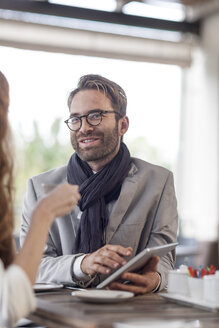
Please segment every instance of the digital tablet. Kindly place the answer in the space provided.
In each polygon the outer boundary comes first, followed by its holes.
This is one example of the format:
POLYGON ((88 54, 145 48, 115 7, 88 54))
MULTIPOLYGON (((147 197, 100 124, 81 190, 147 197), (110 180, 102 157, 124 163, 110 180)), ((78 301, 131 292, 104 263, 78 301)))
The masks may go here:
POLYGON ((159 256, 160 258, 170 251, 174 249, 178 244, 179 243, 172 243, 164 245, 148 248, 145 249, 138 254, 129 261, 126 264, 119 268, 106 278, 106 279, 96 286, 97 290, 105 287, 115 280, 116 280, 125 272, 135 272, 139 270, 144 267, 150 258, 154 256, 159 256))

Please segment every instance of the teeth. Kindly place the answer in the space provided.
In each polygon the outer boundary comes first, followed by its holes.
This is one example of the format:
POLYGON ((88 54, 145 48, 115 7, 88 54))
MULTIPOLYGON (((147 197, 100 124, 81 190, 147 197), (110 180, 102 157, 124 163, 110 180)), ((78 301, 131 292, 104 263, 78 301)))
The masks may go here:
POLYGON ((94 140, 92 139, 86 139, 88 140, 84 140, 83 143, 93 142, 92 141, 94 140))

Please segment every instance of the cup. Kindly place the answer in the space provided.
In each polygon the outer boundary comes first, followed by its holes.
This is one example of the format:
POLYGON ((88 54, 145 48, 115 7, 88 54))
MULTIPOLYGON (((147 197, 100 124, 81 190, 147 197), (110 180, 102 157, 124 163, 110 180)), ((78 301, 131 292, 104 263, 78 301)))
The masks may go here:
POLYGON ((215 305, 219 306, 219 275, 217 274, 215 275, 210 275, 204 276, 204 300, 215 305))
POLYGON ((218 305, 219 307, 219 277, 217 276, 216 278, 215 276, 212 280, 212 295, 210 299, 211 299, 213 303, 218 305))
POLYGON ((172 293, 176 294, 185 295, 185 296, 189 294, 188 287, 188 275, 186 272, 182 272, 178 270, 172 270, 168 272, 168 285, 167 289, 168 293, 172 293))
POLYGON ((204 300, 208 302, 211 302, 212 293, 213 293, 212 287, 213 287, 212 281, 213 275, 207 275, 203 277, 204 281, 204 300))
POLYGON ((219 270, 217 270, 216 269, 215 274, 214 276, 218 278, 219 278, 219 270))
POLYGON ((46 183, 42 183, 41 185, 44 197, 46 195, 58 186, 58 184, 54 184, 50 183, 52 184, 46 183))
POLYGON ((188 277, 188 282, 189 292, 191 299, 198 301, 202 301, 203 299, 204 284, 204 280, 201 278, 188 277))

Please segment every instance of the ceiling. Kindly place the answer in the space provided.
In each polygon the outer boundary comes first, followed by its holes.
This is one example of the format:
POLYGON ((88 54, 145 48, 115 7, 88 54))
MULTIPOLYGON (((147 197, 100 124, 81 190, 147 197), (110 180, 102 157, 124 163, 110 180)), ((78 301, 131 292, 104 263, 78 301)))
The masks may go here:
MULTIPOLYGON (((33 13, 65 18, 72 18, 84 20, 84 22, 91 21, 123 25, 137 27, 155 29, 173 32, 179 32, 183 34, 187 34, 200 35, 200 29, 203 19, 219 10, 219 0, 134 0, 144 6, 149 5, 155 8, 171 8, 175 5, 181 5, 181 9, 184 13, 184 19, 181 21, 177 21, 173 19, 166 19, 147 16, 147 10, 146 15, 126 14, 123 9, 135 1, 131 0, 115 0, 115 9, 112 11, 108 11, 93 9, 79 7, 81 0, 76 1, 77 6, 63 5, 64 1, 58 1, 55 3, 45 0, 0 0, 0 9, 5 10, 9 10, 11 13, 16 12, 17 19, 19 19, 18 13, 33 13)), ((92 2, 92 0, 87 0, 87 3, 92 2)), ((106 2, 110 0, 99 0, 106 2)))
POLYGON ((219 0, 116 0, 117 4, 117 9, 122 10, 122 9, 125 5, 134 1, 138 2, 152 5, 156 6, 160 7, 165 5, 166 7, 170 7, 174 4, 179 4, 183 6, 182 9, 185 13, 185 20, 190 22, 199 20, 212 14, 219 10, 219 0))
POLYGON ((138 15, 134 13, 126 13, 124 9, 135 1, 125 0, 115 0, 113 8, 110 12, 97 7, 94 9, 82 7, 82 3, 91 4, 98 1, 102 5, 113 0, 70 0, 75 5, 65 4, 67 0, 0 0, 0 45, 27 49, 67 53, 130 60, 155 62, 171 64, 187 67, 192 63, 192 50, 199 38, 202 22, 206 17, 219 10, 219 0, 135 0, 143 6, 150 5, 159 8, 170 8, 174 5, 180 5, 185 13, 185 19, 180 21, 168 19, 152 17, 148 15, 138 15))

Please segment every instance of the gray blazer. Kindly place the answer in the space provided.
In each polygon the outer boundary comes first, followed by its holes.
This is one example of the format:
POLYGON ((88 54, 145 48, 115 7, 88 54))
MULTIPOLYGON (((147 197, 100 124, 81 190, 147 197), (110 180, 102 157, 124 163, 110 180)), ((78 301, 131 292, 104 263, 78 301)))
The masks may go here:
MULTIPOLYGON (((177 206, 172 173, 166 169, 146 162, 139 159, 133 158, 133 163, 128 175, 124 180, 119 198, 116 201, 112 206, 110 213, 109 222, 106 230, 105 237, 106 243, 113 244, 118 244, 126 247, 131 246, 133 249, 133 256, 145 248, 173 242, 176 242, 178 221, 177 214, 177 206)), ((79 209, 76 205, 72 212, 66 216, 57 218, 54 222, 50 230, 47 243, 42 261, 39 270, 37 282, 50 281, 56 282, 71 283, 75 282, 72 276, 72 266, 75 259, 79 254, 72 254, 75 236, 79 222, 78 215, 79 209)), ((41 198, 43 193, 42 186, 43 183, 53 183, 57 184, 66 181, 67 166, 63 166, 35 176, 28 180, 23 210, 21 228, 21 244, 23 244, 30 223, 31 213, 37 201, 41 198)), ((161 276, 161 281, 160 290, 166 286, 168 270, 173 269, 175 258, 175 251, 169 253, 161 259, 158 265, 158 271, 161 276)))

